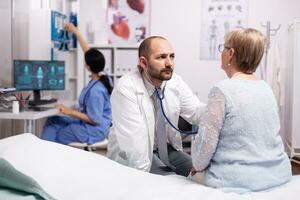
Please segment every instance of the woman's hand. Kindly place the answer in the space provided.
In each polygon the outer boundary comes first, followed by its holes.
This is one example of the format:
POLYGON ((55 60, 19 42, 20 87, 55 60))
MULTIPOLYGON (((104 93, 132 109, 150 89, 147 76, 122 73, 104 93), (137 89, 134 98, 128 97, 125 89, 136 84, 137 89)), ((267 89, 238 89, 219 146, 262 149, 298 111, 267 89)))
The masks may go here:
POLYGON ((77 118, 85 122, 90 124, 95 125, 95 123, 89 118, 87 114, 80 112, 76 110, 74 110, 65 106, 62 104, 58 104, 55 106, 58 110, 59 109, 60 112, 64 114, 72 117, 77 118))
POLYGON ((200 171, 197 171, 193 166, 192 168, 190 173, 192 177, 193 176, 197 173, 200 171))
POLYGON ((85 42, 85 40, 78 29, 71 23, 66 23, 64 26, 64 27, 66 30, 75 34, 81 47, 84 52, 86 52, 90 49, 88 44, 86 40, 85 42))
POLYGON ((76 33, 78 29, 71 23, 66 23, 64 27, 67 31, 71 32, 76 34, 76 33))
POLYGON ((54 106, 59 109, 60 112, 67 115, 72 115, 70 114, 74 111, 73 110, 67 107, 62 104, 57 104, 59 105, 54 106))

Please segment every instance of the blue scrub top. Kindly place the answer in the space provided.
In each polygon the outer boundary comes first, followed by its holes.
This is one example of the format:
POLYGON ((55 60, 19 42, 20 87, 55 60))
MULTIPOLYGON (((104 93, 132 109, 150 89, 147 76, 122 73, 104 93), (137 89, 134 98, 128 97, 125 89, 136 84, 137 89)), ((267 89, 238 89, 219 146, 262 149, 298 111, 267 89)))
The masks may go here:
POLYGON ((86 114, 92 121, 96 123, 96 125, 92 125, 81 121, 79 122, 86 128, 89 139, 87 143, 91 144, 99 141, 99 135, 107 137, 111 123, 112 118, 111 111, 110 96, 106 88, 103 83, 97 80, 91 80, 88 84, 82 91, 80 95, 79 100, 80 111, 86 114))

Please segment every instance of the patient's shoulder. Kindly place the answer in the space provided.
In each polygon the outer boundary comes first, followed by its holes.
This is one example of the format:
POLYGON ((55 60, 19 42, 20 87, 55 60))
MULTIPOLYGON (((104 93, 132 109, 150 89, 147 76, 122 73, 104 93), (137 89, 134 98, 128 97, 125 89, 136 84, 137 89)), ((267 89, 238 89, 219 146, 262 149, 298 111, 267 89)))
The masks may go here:
POLYGON ((230 79, 227 79, 220 81, 214 85, 216 86, 214 87, 218 87, 221 88, 226 87, 230 85, 232 85, 232 81, 230 79))
POLYGON ((223 80, 215 84, 212 88, 212 90, 219 90, 223 92, 223 93, 227 90, 229 90, 227 89, 235 86, 232 86, 232 84, 229 79, 224 79, 226 80, 223 80))
POLYGON ((237 94, 238 94, 241 89, 239 84, 235 82, 230 79, 225 79, 215 84, 212 88, 209 94, 213 96, 218 94, 224 96, 225 96, 226 99, 230 96, 237 94))

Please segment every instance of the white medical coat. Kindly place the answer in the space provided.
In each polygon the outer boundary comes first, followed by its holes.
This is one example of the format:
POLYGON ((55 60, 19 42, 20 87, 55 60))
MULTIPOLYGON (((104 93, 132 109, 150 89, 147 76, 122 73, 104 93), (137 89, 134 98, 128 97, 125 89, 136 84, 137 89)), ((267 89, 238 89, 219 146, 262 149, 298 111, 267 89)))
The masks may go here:
MULTIPOLYGON (((152 159, 155 130, 155 112, 152 100, 148 93, 141 75, 139 71, 137 70, 123 76, 118 82, 117 86, 115 87, 111 96, 112 112, 112 117, 113 125, 110 131, 107 156, 111 159, 116 161, 124 165, 145 171, 150 171, 152 159)), ((177 125, 178 123, 179 115, 192 124, 198 124, 205 105, 200 102, 187 85, 179 76, 174 73, 171 79, 166 83, 163 103, 166 114, 172 123, 177 125)), ((182 150, 182 142, 180 134, 170 126, 166 126, 166 129, 170 143, 176 150, 182 150)))

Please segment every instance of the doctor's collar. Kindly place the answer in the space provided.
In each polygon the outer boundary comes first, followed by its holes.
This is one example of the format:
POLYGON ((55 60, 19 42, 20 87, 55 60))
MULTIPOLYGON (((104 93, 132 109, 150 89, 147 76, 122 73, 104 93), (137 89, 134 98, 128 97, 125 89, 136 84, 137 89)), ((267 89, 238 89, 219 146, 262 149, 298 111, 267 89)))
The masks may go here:
MULTIPOLYGON (((149 96, 153 96, 152 95, 155 91, 155 86, 148 81, 144 76, 142 76, 144 84, 149 95, 149 96)), ((167 81, 163 81, 160 87, 162 89, 164 89, 166 85, 167 81)))

